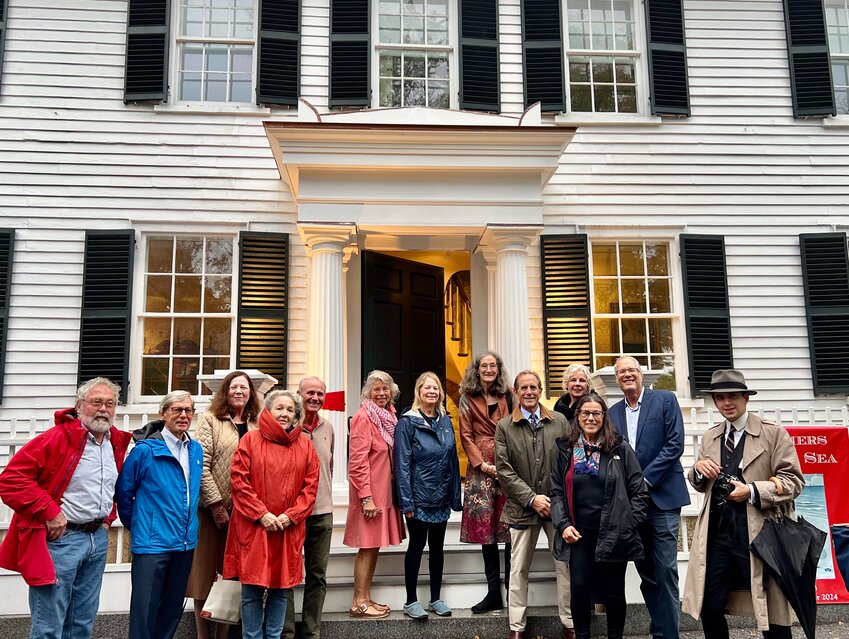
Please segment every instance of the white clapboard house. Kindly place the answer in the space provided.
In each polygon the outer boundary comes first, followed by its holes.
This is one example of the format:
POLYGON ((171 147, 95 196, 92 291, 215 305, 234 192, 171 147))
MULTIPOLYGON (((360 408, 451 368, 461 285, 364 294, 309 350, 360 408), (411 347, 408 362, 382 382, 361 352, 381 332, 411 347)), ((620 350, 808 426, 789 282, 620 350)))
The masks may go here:
MULTIPOLYGON (((654 372, 655 385, 677 392, 693 442, 712 417, 701 391, 716 367, 740 367, 759 394, 752 406, 785 423, 845 423, 849 375, 849 0, 0 0, 0 463, 24 441, 50 424, 53 410, 71 405, 78 381, 104 374, 122 385, 122 427, 137 428, 170 389, 190 389, 203 407, 210 397, 197 376, 237 367, 261 370, 291 388, 303 375, 316 374, 347 396, 347 410, 329 414, 337 429, 334 487, 339 504, 328 607, 342 611, 350 602, 352 554, 339 543, 347 498, 345 428, 368 370, 384 368, 402 385, 406 405, 417 373, 434 369, 447 380, 450 408, 471 353, 490 347, 502 354, 511 373, 527 367, 542 372, 552 402, 564 367, 579 361, 603 371, 619 354, 631 354, 654 372)), ((456 608, 474 603, 484 590, 478 549, 459 545, 453 523, 445 595, 456 608)), ((126 538, 117 534, 118 552, 108 571, 103 610, 127 610, 126 538)), ((384 553, 376 583, 380 597, 401 604, 401 550, 384 553)), ((23 581, 4 572, 0 615, 26 612, 23 581)), ((530 603, 551 602, 551 566, 540 549, 530 603)))

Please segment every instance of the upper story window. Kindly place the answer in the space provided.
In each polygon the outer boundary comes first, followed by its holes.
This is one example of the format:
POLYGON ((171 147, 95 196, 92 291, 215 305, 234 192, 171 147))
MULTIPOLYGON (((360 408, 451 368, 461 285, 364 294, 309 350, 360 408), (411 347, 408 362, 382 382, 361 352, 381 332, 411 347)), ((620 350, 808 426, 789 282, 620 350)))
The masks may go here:
POLYGON ((178 27, 176 31, 177 57, 177 101, 230 102, 249 103, 253 101, 253 82, 255 35, 255 0, 178 0, 178 27))
POLYGON ((142 321, 143 342, 141 380, 141 395, 163 395, 173 390, 187 390, 196 396, 204 391, 196 378, 199 373, 211 373, 231 366, 234 316, 233 287, 233 240, 225 237, 178 236, 152 236, 147 238, 142 321))
POLYGON ((566 42, 568 98, 569 111, 576 112, 619 113, 638 113, 638 83, 640 58, 637 13, 633 0, 566 0, 566 42))
POLYGON ((447 108, 451 107, 452 83, 451 71, 453 52, 449 0, 377 0, 377 72, 379 107, 426 106, 436 108, 447 108))
POLYGON ((825 0, 825 12, 828 36, 835 104, 837 114, 849 114, 849 0, 825 0))

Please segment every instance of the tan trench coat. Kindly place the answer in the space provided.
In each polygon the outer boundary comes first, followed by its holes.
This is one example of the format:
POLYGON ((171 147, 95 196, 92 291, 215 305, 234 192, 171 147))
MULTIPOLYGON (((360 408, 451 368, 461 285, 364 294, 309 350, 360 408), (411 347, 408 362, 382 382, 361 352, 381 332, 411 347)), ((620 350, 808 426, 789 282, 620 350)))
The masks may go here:
MULTIPOLYGON (((764 520, 778 512, 779 504, 787 504, 793 517, 792 502, 801 492, 804 482, 797 455, 790 437, 784 428, 761 420, 757 415, 749 413, 745 429, 746 434, 742 465, 743 480, 747 483, 754 483, 760 497, 760 510, 748 503, 747 510, 748 535, 750 543, 761 530, 764 520), (777 487, 770 477, 776 477, 782 486, 782 493, 778 494, 777 487)), ((759 631, 769 630, 769 623, 790 626, 796 618, 781 591, 771 578, 764 590, 763 562, 751 555, 751 591, 731 592, 726 607, 728 614, 755 617, 759 631)), ((711 481, 696 482, 695 470, 691 468, 688 479, 697 491, 706 493, 696 525, 690 555, 681 609, 695 618, 699 618, 704 597, 711 594, 704 592, 710 496, 713 485, 711 481)), ((709 429, 703 436, 697 460, 708 458, 719 463, 726 421, 709 429)))

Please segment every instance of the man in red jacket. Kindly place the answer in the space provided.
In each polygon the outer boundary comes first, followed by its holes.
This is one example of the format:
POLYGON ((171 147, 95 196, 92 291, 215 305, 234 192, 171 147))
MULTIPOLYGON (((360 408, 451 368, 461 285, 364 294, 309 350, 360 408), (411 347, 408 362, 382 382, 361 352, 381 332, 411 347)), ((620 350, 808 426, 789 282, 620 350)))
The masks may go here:
POLYGON ((113 501, 115 485, 132 435, 112 426, 120 388, 106 378, 98 377, 82 384, 78 390, 75 407, 55 412, 55 426, 35 437, 17 452, 0 475, 0 499, 15 511, 9 530, 0 547, 0 567, 19 572, 30 587, 29 596, 32 624, 30 639, 60 637, 74 639, 89 639, 97 611, 108 542, 108 529, 116 515, 113 501))

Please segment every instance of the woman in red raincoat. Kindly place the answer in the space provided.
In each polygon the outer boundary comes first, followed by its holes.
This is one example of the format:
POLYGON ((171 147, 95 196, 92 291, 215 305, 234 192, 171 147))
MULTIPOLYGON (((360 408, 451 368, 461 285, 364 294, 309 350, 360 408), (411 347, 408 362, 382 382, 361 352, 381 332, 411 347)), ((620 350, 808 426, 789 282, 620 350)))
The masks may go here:
POLYGON ((303 575, 301 557, 305 539, 305 520, 314 507, 319 477, 319 461, 311 442, 307 438, 301 437, 303 410, 300 396, 290 391, 274 391, 265 398, 266 409, 260 414, 258 429, 248 432, 242 439, 234 456, 231 473, 233 512, 225 551, 224 578, 239 578, 242 585, 242 601, 241 608, 243 639, 279 639, 284 625, 287 590, 301 582, 303 575))

